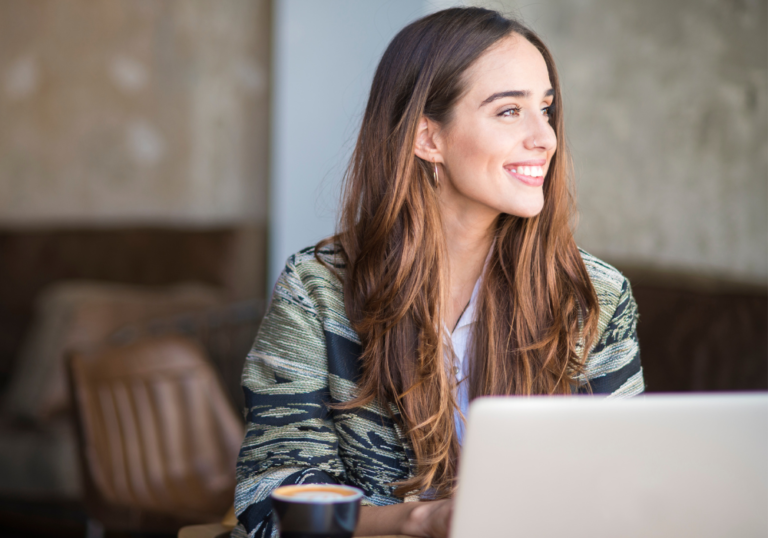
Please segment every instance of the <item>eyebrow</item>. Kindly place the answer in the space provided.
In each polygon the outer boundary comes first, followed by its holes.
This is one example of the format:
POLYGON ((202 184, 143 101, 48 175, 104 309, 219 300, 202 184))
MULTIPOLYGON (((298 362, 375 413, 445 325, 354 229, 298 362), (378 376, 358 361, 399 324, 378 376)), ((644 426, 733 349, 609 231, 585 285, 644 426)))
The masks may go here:
MULTIPOLYGON (((483 101, 480 106, 485 105, 495 100, 502 98, 508 97, 523 98, 528 98, 533 94, 527 90, 509 90, 511 91, 498 92, 493 94, 483 101)), ((545 92, 545 96, 553 96, 555 92, 553 88, 551 88, 545 92)))

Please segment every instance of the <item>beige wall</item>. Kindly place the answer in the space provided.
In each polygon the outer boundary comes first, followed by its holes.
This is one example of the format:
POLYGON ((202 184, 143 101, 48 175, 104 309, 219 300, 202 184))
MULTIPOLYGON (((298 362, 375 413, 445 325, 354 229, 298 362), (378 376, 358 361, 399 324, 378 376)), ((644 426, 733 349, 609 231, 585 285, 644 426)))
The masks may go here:
POLYGON ((522 16, 548 43, 557 61, 565 94, 568 135, 576 166, 580 220, 577 237, 583 247, 618 264, 690 271, 765 284, 768 279, 768 44, 766 1, 664 0, 624 1, 607 0, 541 1, 534 3, 519 1, 488 3, 522 16))
POLYGON ((265 225, 266 213, 270 1, 266 0, 169 1, 138 1, 40 0, 33 2, 4 0, 0 6, 0 225, 116 224, 143 224, 200 225, 242 223, 265 225))
MULTIPOLYGON (((247 226, 262 238, 266 221, 270 6, 269 0, 68 1, 42 0, 31 2, 5 0, 0 3, 0 225, 22 226, 73 223, 99 226, 124 223, 186 225, 233 224, 247 226)), ((563 80, 569 138, 576 167, 581 218, 577 236, 582 247, 617 264, 683 270, 764 284, 768 278, 768 149, 766 0, 717 1, 713 0, 537 0, 474 1, 519 15, 543 36, 555 54, 563 80)), ((429 10, 450 5, 452 0, 428 0, 429 10)), ((251 268, 264 262, 251 256, 251 268)), ((253 270, 244 266, 245 281, 253 270)))

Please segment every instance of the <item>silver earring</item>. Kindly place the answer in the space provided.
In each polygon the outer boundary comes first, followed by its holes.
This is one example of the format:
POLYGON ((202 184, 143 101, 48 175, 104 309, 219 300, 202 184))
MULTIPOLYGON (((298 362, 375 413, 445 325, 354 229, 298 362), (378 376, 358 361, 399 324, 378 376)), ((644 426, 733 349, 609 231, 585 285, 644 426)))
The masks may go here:
POLYGON ((433 174, 435 187, 439 187, 439 181, 437 163, 435 160, 433 163, 434 167, 434 171, 433 174))

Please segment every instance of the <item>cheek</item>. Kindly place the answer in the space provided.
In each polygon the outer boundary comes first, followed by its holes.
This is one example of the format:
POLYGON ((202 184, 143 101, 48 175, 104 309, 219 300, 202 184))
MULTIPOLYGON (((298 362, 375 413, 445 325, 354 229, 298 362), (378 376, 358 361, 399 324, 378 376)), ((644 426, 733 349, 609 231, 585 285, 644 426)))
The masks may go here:
POLYGON ((484 125, 480 126, 468 126, 453 137, 451 148, 451 160, 457 172, 461 170, 465 172, 479 173, 501 166, 509 155, 510 148, 515 144, 507 132, 499 132, 484 125))
POLYGON ((555 131, 554 127, 549 123, 547 123, 548 129, 547 131, 550 138, 551 136, 551 141, 552 147, 548 153, 550 156, 554 154, 557 149, 558 145, 558 140, 555 131))
POLYGON ((478 137, 471 127, 465 127, 453 136, 450 142, 449 156, 458 161, 465 161, 469 159, 474 159, 477 155, 478 145, 478 137))

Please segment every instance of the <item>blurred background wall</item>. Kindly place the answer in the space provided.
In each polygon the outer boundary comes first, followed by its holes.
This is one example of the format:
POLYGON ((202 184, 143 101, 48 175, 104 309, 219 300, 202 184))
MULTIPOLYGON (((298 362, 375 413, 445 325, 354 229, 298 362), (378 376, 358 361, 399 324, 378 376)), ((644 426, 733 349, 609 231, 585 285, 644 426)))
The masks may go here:
MULTIPOLYGON (((403 25, 428 13, 458 4, 452 0, 69 0, 0 0, 0 393, 5 402, 0 414, 0 496, 22 492, 79 499, 74 436, 66 413, 61 350, 103 339, 116 327, 157 316, 266 297, 287 256, 333 233, 341 177, 355 139, 376 63, 388 42, 403 25), (3 429, 11 414, 23 424, 3 429), (58 394, 57 402, 45 402, 37 395, 58 394)), ((729 390, 768 387, 768 0, 538 0, 470 1, 520 18, 545 38, 558 64, 564 92, 568 140, 574 159, 580 218, 576 237, 581 246, 616 266, 631 278, 641 314, 639 330, 649 390, 729 390)))
POLYGON ((553 51, 563 80, 568 132, 575 163, 581 219, 577 237, 583 247, 620 265, 636 265, 726 277, 735 280, 764 284, 768 279, 768 71, 768 17, 765 0, 689 0, 630 2, 592 1, 509 4, 542 35, 553 51))
MULTIPOLYGON (((26 505, 13 504, 13 498, 74 501, 77 510, 57 513, 49 504, 34 509, 20 525, 50 521, 38 534, 83 535, 81 503, 84 495, 64 361, 68 350, 100 345, 115 329, 161 318, 203 311, 234 302, 265 297, 272 2, 268 0, 191 1, 187 0, 51 1, 0 0, 0 534, 6 534, 26 505)), ((215 313, 205 318, 168 319, 198 332, 222 350, 219 374, 226 382, 234 381, 233 402, 238 400, 238 370, 255 334, 255 302, 215 313), (246 327, 245 346, 232 340, 233 328, 246 327)))
POLYGON ((192 281, 219 287, 231 298, 263 296, 266 253, 271 3, 267 0, 209 2, 205 1, 32 2, 3 0, 0 4, 0 285, 0 381, 6 380, 33 315, 33 304, 40 291, 57 282, 70 279, 131 283, 157 286, 192 281))
POLYGON ((185 226, 207 226, 265 222, 267 88, 269 79, 269 2, 260 1, 238 2, 24 2, 4 1, 0 31, 2 74, 2 167, 0 171, 0 221, 5 225, 71 225, 112 226, 136 223, 185 226))

